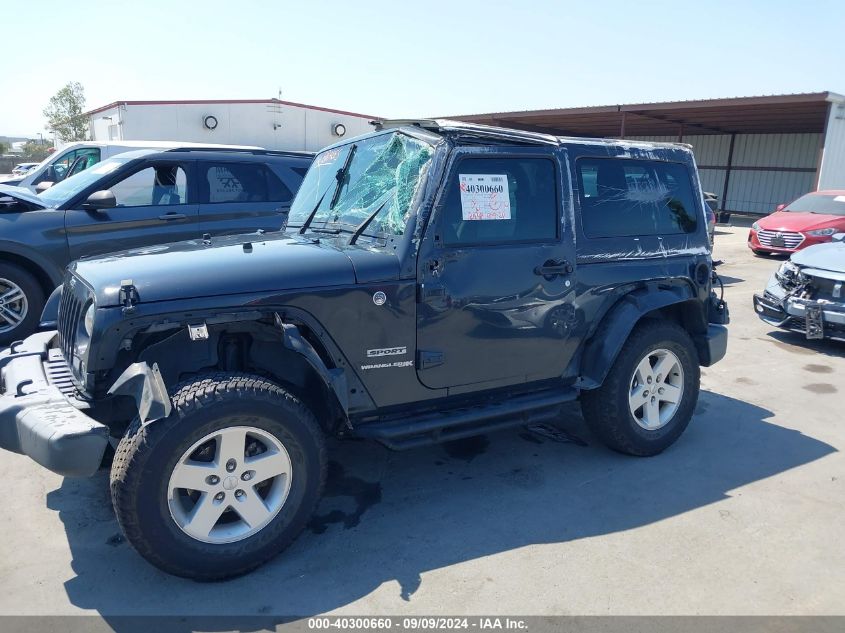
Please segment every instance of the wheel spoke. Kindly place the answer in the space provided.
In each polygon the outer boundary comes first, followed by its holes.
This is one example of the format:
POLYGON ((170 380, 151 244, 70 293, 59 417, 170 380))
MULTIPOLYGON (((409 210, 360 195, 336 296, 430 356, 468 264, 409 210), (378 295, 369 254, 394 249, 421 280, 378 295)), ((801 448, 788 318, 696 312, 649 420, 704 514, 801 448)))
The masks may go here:
POLYGON ((194 508, 183 529, 188 533, 198 538, 206 539, 224 511, 229 506, 224 502, 215 502, 213 495, 209 494, 202 494, 194 508))
POLYGON ((20 288, 14 287, 2 294, 0 294, 0 301, 7 303, 18 301, 20 299, 24 298, 24 294, 20 288))
POLYGON ((190 464, 186 463, 179 464, 175 469, 171 481, 171 486, 176 489, 186 489, 204 491, 210 490, 211 486, 207 481, 208 477, 217 473, 216 465, 212 463, 201 463, 195 462, 190 464))
POLYGON ((629 396, 629 405, 632 412, 633 412, 640 408, 647 401, 643 395, 646 390, 645 386, 641 384, 632 390, 629 396))
POLYGON ((6 306, 0 306, 0 316, 10 325, 18 325, 24 318, 21 314, 17 313, 6 306))
POLYGON ((251 487, 247 487, 244 495, 236 499, 232 507, 251 528, 259 525, 266 520, 270 512, 262 499, 251 487))
POLYGON ((251 483, 256 484, 276 476, 284 474, 289 474, 291 470, 291 464, 288 455, 282 452, 269 451, 246 460, 246 468, 253 470, 255 474, 251 483))
POLYGON ((645 384, 648 377, 652 375, 652 369, 649 356, 647 356, 641 360, 637 367, 635 372, 635 376, 639 384, 645 384))
POLYGON ((222 431, 218 437, 218 442, 216 458, 217 463, 222 466, 230 459, 234 459, 239 464, 244 461, 246 438, 246 430, 241 427, 231 427, 222 431))
POLYGON ((666 382, 670 372, 674 369, 676 362, 672 355, 664 354, 658 361, 653 369, 653 373, 660 376, 662 381, 666 382))
POLYGON ((666 402, 675 404, 680 402, 681 398, 681 388, 668 384, 663 384, 662 391, 659 396, 660 400, 666 402))
POLYGON ((649 428, 657 428, 660 424, 660 418, 659 405, 656 398, 652 400, 650 397, 643 408, 643 418, 649 428))

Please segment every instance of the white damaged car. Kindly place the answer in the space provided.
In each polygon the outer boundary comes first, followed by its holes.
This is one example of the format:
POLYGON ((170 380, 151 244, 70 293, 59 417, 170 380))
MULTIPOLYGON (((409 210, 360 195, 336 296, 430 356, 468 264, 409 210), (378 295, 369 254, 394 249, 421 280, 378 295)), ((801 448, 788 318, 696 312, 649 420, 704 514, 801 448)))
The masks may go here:
POLYGON ((793 254, 771 277, 763 294, 755 294, 753 300, 755 311, 762 320, 776 327, 805 334, 807 339, 831 339, 845 342, 845 232, 833 235, 831 242, 808 247, 793 254))

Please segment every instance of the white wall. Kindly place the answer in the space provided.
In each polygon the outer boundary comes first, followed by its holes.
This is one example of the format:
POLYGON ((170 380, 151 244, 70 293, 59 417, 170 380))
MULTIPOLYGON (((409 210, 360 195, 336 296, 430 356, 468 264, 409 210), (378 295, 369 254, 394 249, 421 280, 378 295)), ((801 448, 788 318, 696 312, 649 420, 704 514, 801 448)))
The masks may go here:
POLYGON ((91 126, 94 140, 146 140, 179 141, 261 146, 269 149, 315 151, 341 139, 332 133, 333 126, 339 122, 346 126, 346 138, 373 131, 369 123, 370 118, 324 111, 317 109, 273 103, 223 103, 219 104, 182 104, 128 105, 93 114, 91 126), (215 116, 219 124, 213 131, 203 126, 204 118, 209 115, 215 116), (119 139, 109 138, 108 125, 117 123, 119 118, 119 139), (108 116, 114 117, 112 121, 104 120, 108 116))
POLYGON ((833 102, 831 106, 827 126, 824 151, 819 179, 819 189, 845 189, 845 102, 833 102))

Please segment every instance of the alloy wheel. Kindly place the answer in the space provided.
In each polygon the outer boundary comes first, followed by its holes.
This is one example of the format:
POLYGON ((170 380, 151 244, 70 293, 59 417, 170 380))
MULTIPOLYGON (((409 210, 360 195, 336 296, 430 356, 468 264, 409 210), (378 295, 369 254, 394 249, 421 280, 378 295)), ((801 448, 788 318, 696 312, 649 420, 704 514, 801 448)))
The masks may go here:
POLYGON ((179 459, 170 476, 167 490, 170 513, 174 521, 185 534, 199 541, 215 544, 231 543, 245 539, 257 533, 273 520, 285 504, 291 487, 292 465, 287 450, 276 437, 264 430, 252 427, 235 426, 218 430, 208 434, 190 447, 179 459))

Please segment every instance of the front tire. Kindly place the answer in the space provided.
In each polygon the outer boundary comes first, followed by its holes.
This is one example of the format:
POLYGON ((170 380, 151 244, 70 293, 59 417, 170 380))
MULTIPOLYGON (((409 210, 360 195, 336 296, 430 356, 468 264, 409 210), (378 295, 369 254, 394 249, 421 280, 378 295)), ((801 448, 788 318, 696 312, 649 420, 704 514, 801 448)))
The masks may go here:
POLYGON ((281 387, 259 376, 219 373, 195 378, 175 387, 172 394, 173 412, 168 418, 145 425, 134 423, 118 445, 110 477, 112 499, 117 519, 129 543, 151 563, 167 573, 202 581, 220 580, 249 572, 285 549, 304 528, 318 502, 325 483, 327 459, 323 434, 311 411, 281 387))
POLYGON ((38 325, 45 300, 43 290, 33 275, 16 265, 0 261, 0 346, 5 346, 17 340, 21 340, 33 333, 38 325))
POLYGON ((638 456, 650 456, 660 453, 674 443, 689 424, 697 402, 700 384, 700 370, 696 348, 688 333, 677 324, 669 321, 648 319, 637 325, 624 345, 603 383, 599 388, 585 392, 580 399, 584 418, 595 433, 608 447, 622 453, 638 456))

